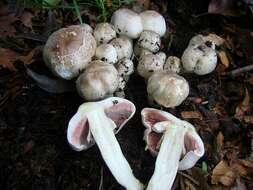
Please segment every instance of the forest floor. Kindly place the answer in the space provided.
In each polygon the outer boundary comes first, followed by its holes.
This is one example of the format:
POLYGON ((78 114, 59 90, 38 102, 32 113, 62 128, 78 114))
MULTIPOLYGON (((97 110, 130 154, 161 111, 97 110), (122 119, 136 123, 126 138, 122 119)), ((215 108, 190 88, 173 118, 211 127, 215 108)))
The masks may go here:
MULTIPOLYGON (((70 119, 83 101, 76 92, 69 92, 58 94, 50 93, 40 88, 33 79, 27 75, 26 69, 30 68, 42 75, 54 77, 44 64, 41 51, 49 35, 55 30, 65 26, 80 23, 80 19, 93 27, 99 22, 109 20, 112 11, 121 6, 158 10, 166 19, 168 31, 163 40, 163 50, 168 55, 181 56, 189 41, 195 34, 202 34, 215 33, 226 41, 219 49, 219 61, 215 71, 210 74, 202 76, 191 74, 183 74, 190 85, 190 96, 179 106, 172 109, 164 109, 190 122, 195 126, 205 145, 205 154, 192 169, 179 172, 172 188, 181 190, 218 189, 248 190, 253 189, 253 74, 253 5, 252 1, 241 1, 232 5, 228 1, 178 0, 159 0, 155 1, 141 0, 128 4, 111 5, 114 1, 101 1, 106 8, 97 5, 91 6, 77 2, 77 6, 72 5, 68 8, 61 6, 42 7, 27 1, 14 0, 0 3, 0 102, 0 190, 21 189, 34 189, 38 190, 59 189, 96 189, 105 190, 122 189, 106 166, 99 152, 98 146, 94 146, 87 151, 77 152, 71 149, 67 142, 66 131, 70 119), (209 9, 212 2, 216 10, 209 9)), ((147 97, 145 81, 135 72, 131 77, 126 90, 126 98, 134 102, 137 108, 135 116, 117 136, 120 145, 135 174, 143 183, 147 184, 154 170, 155 158, 145 148, 143 137, 144 128, 141 122, 140 112, 142 108, 149 107, 147 97)))

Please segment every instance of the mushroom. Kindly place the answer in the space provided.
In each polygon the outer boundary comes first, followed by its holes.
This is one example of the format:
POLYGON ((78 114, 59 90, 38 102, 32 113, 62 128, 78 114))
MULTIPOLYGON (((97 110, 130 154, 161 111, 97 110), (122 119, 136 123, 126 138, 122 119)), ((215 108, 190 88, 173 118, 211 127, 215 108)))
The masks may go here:
POLYGON ((139 58, 147 54, 152 54, 152 52, 139 46, 137 42, 134 46, 134 55, 138 58, 139 58))
POLYGON ((154 54, 147 54, 143 56, 142 56, 138 63, 137 70, 140 76, 144 77, 147 80, 154 72, 158 71, 162 71, 163 67, 163 65, 162 61, 159 56, 158 56, 154 54))
POLYGON ((118 133, 126 123, 134 114, 136 109, 133 103, 125 99, 113 97, 97 102, 90 102, 82 104, 79 108, 77 112, 71 119, 68 126, 67 133, 67 139, 72 148, 78 151, 85 150, 87 149, 96 143, 105 162, 112 174, 120 184, 129 190, 143 190, 143 185, 135 177, 126 159, 123 154, 119 144, 114 134, 118 133))
POLYGON ((166 56, 167 55, 163 52, 161 51, 155 54, 160 58, 160 59, 163 65, 165 64, 166 56))
POLYGON ((186 121, 181 120, 177 118, 171 114, 167 112, 151 108, 144 108, 141 113, 142 117, 142 122, 146 129, 144 133, 144 139, 147 143, 147 147, 153 155, 157 155, 154 173, 150 180, 148 185, 147 190, 169 190, 172 186, 178 170, 186 170, 192 168, 196 163, 204 154, 204 145, 201 139, 195 129, 193 125, 186 121))
POLYGON ((91 26, 85 23, 81 24, 81 25, 84 29, 85 30, 90 33, 92 34, 93 32, 93 30, 91 26))
POLYGON ((143 30, 142 21, 140 16, 136 13, 131 10, 125 8, 121 8, 114 12, 111 19, 111 22, 114 26, 116 30, 120 35, 124 35, 130 37, 128 38, 134 39, 138 38, 140 34, 143 30))
POLYGON ((217 55, 214 49, 211 48, 204 44, 198 45, 198 44, 194 46, 190 44, 184 52, 181 59, 182 59, 182 64, 184 69, 188 72, 194 72, 195 74, 202 75, 208 74, 212 72, 215 68, 217 64, 217 55))
POLYGON ((174 73, 163 71, 159 71, 161 72, 156 72, 153 74, 151 76, 148 80, 147 89, 149 100, 153 101, 153 100, 160 105, 161 105, 168 108, 170 107, 174 107, 179 105, 185 100, 189 93, 189 87, 188 83, 183 77, 178 75, 174 73))
POLYGON ((132 40, 124 36, 120 36, 122 37, 116 38, 110 42, 111 46, 112 44, 116 50, 118 58, 118 60, 125 58, 131 58, 133 51, 133 44, 132 40))
POLYGON ((179 73, 181 69, 181 61, 178 57, 174 56, 169 56, 166 61, 165 66, 164 64, 164 69, 165 71, 169 71, 175 73, 179 73))
POLYGON ((152 31, 143 31, 140 36, 140 37, 138 41, 138 45, 142 48, 146 49, 154 53, 158 52, 160 48, 161 44, 161 40, 159 34, 156 33, 152 31))
POLYGON ((75 25, 63 28, 51 34, 47 41, 43 51, 43 56, 45 63, 54 74, 59 77, 69 80, 73 78, 78 76, 80 72, 86 67, 95 53, 96 47, 96 42, 94 38, 88 29, 87 25, 81 26, 83 25, 75 25))
POLYGON ((134 66, 133 62, 129 59, 123 58, 125 59, 120 60, 116 65, 117 66, 115 66, 118 72, 118 74, 126 79, 128 79, 128 78, 134 71, 134 66))
POLYGON ((110 41, 115 38, 116 38, 116 32, 111 24, 107 23, 98 23, 94 31, 94 36, 98 44, 108 43, 110 41))
POLYGON ((117 62, 118 61, 117 57, 117 53, 116 50, 113 45, 109 44, 103 44, 97 47, 95 56, 99 59, 107 63, 113 64, 117 62))
POLYGON ((99 100, 112 95, 116 90, 118 87, 119 79, 117 69, 112 65, 104 62, 100 60, 96 60, 90 63, 90 64, 85 70, 78 78, 76 82, 76 87, 79 94, 82 97, 86 100, 90 101, 99 100))
POLYGON ((215 46, 219 46, 223 44, 225 40, 217 35, 211 33, 207 35, 203 35, 199 34, 195 36, 190 40, 189 45, 190 46, 191 46, 206 44, 206 45, 211 44, 208 46, 211 46, 213 50, 214 48, 215 50, 215 46))
POLYGON ((147 30, 152 31, 160 35, 161 37, 164 36, 164 35, 166 31, 166 25, 164 17, 157 12, 152 10, 147 10, 141 13, 140 12, 141 21, 142 19, 143 30, 147 30))

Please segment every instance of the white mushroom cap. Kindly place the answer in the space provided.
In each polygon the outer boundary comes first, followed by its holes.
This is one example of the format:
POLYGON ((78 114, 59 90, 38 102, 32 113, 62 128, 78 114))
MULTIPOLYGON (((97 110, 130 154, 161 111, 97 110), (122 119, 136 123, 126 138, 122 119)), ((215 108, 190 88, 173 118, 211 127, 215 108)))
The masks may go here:
POLYGON ((121 60, 115 65, 117 66, 115 66, 117 70, 119 75, 121 76, 130 75, 134 72, 134 66, 133 62, 129 59, 125 59, 127 58, 121 60))
POLYGON ((174 56, 169 56, 165 63, 164 68, 165 71, 169 71, 175 73, 179 73, 181 69, 181 61, 178 57, 174 56))
POLYGON ((134 39, 138 38, 140 34, 143 30, 142 21, 140 16, 136 13, 131 10, 125 8, 121 8, 114 12, 111 19, 111 22, 114 26, 118 34, 129 36, 127 37, 134 39))
POLYGON ((131 58, 133 51, 133 44, 132 40, 125 36, 121 36, 121 37, 115 39, 110 42, 111 46, 112 44, 116 50, 118 56, 118 60, 125 58, 131 58))
POLYGON ((78 78, 76 82, 77 92, 78 90, 79 95, 83 97, 85 99, 91 101, 102 99, 113 94, 116 90, 118 86, 119 80, 118 73, 114 66, 112 65, 99 60, 97 60, 92 62, 78 78))
POLYGON ((152 54, 149 54, 142 56, 138 64, 137 69, 138 72, 140 76, 145 77, 143 78, 148 79, 154 72, 158 71, 162 71, 163 67, 163 64, 159 56, 152 54))
POLYGON ((159 52, 155 54, 160 58, 160 59, 163 64, 165 64, 166 56, 167 55, 163 52, 159 52))
POLYGON ((92 34, 93 32, 93 30, 91 26, 85 23, 81 24, 81 25, 84 29, 85 30, 90 33, 92 34))
POLYGON ((147 54, 152 54, 152 52, 139 46, 137 42, 134 46, 134 55, 138 58, 139 58, 147 54))
POLYGON ((193 37, 192 38, 189 43, 189 47, 190 45, 192 46, 206 44, 208 42, 212 43, 209 45, 213 48, 211 49, 215 49, 215 45, 218 46, 222 45, 223 44, 225 40, 217 35, 211 33, 207 35, 203 35, 199 34, 193 37))
POLYGON ((117 57, 117 53, 115 48, 110 44, 103 44, 97 47, 95 56, 99 59, 107 63, 113 64, 117 62, 118 61, 117 57))
POLYGON ((143 30, 149 30, 155 32, 161 36, 161 37, 165 34, 166 30, 166 25, 164 17, 157 12, 152 10, 148 10, 141 13, 140 14, 140 18, 141 16, 143 26, 143 30))
POLYGON ((184 52, 181 59, 182 59, 182 63, 185 70, 189 72, 193 72, 199 75, 203 75, 211 73, 215 68, 217 64, 217 56, 216 52, 212 48, 208 47, 205 45, 198 45, 194 46, 188 46, 186 50, 184 52))
POLYGON ((161 44, 161 40, 159 34, 156 33, 152 31, 143 31, 140 36, 139 40, 138 41, 138 45, 143 48, 155 53, 156 52, 158 52, 160 48, 161 44))
POLYGON ((53 33, 48 39, 43 51, 43 57, 46 64, 53 73, 58 76, 65 79, 71 79, 79 75, 79 72, 85 68, 91 60, 95 53, 96 47, 96 42, 94 38, 91 33, 87 31, 87 27, 80 25, 74 25, 66 28, 63 28, 53 33))
POLYGON ((116 32, 111 24, 107 23, 98 23, 94 31, 94 36, 98 44, 108 43, 110 41, 115 38, 116 38, 116 32))
POLYGON ((163 71, 164 72, 156 72, 152 75, 151 76, 148 81, 147 88, 148 95, 150 99, 156 101, 156 103, 165 107, 174 107, 180 105, 187 97, 189 93, 189 86, 187 81, 182 77, 174 73, 167 72, 163 71))

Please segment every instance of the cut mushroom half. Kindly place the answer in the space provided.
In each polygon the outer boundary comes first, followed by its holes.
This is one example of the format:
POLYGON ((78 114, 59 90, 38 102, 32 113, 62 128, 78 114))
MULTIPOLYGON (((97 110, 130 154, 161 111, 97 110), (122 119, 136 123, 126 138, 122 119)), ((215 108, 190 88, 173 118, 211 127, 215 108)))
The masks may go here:
POLYGON ((181 120, 177 118, 171 114, 167 112, 151 108, 144 108, 141 113, 143 125, 147 128, 144 134, 144 139, 147 143, 147 147, 153 155, 157 155, 154 173, 150 180, 148 185, 147 190, 169 190, 172 186, 178 170, 184 170, 192 168, 196 163, 204 154, 204 145, 201 139, 195 129, 191 124, 186 121, 181 120))
POLYGON ((134 115, 136 109, 133 103, 123 98, 112 97, 98 102, 90 102, 82 104, 79 108, 77 112, 72 118, 69 123, 67 133, 67 138, 69 143, 75 150, 79 151, 87 149, 96 143, 100 151, 105 162, 115 178, 124 187, 129 190, 139 190, 143 189, 143 185, 137 180, 133 174, 132 170, 129 165, 122 152, 119 144, 114 134, 117 134, 131 117, 134 115))

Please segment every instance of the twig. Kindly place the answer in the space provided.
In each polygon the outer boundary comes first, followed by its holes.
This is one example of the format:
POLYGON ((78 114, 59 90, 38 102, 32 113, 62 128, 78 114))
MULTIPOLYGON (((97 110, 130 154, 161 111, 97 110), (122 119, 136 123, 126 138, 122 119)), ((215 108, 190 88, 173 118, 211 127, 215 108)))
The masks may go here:
POLYGON ((243 73, 248 72, 253 70, 253 64, 251 65, 250 65, 236 69, 230 72, 226 73, 224 74, 226 75, 230 75, 228 76, 234 77, 238 76, 243 73))
POLYGON ((196 185, 199 186, 199 182, 198 182, 190 176, 187 174, 179 171, 178 173, 183 176, 190 180, 191 181, 196 185))

